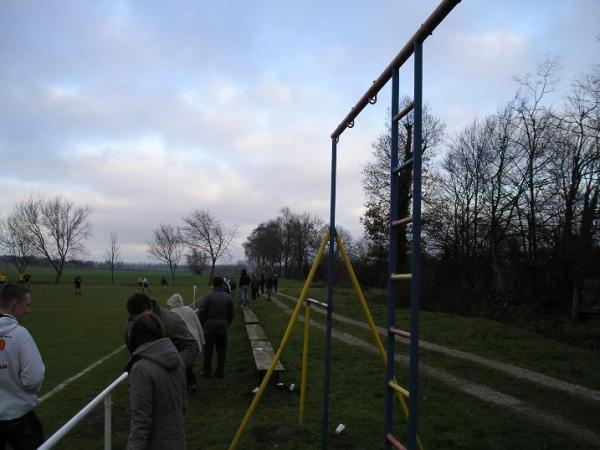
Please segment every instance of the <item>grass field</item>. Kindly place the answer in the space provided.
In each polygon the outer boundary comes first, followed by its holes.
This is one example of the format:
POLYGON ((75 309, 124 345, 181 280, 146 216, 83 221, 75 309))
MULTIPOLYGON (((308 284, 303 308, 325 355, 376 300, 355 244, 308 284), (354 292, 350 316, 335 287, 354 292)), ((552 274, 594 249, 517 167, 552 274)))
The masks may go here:
MULTIPOLYGON (((77 271, 83 277, 83 296, 74 296, 71 283, 75 272, 65 272, 62 284, 54 285, 52 271, 31 270, 32 313, 24 320, 39 345, 47 370, 41 396, 122 345, 126 299, 135 289, 136 273, 117 273, 115 286, 110 285, 110 273, 96 271, 77 271)), ((440 383, 425 374, 420 379, 420 434, 426 449, 570 448, 581 449, 595 447, 533 419, 526 420, 513 414, 510 409, 495 406, 440 383)), ((422 316, 422 339, 522 367, 596 390, 600 389, 600 355, 596 352, 570 347, 496 322, 424 312, 422 316)), ((343 422, 347 429, 341 434, 330 433, 330 449, 364 449, 383 448, 384 371, 378 355, 334 340, 332 358, 331 429, 343 422)), ((222 449, 227 447, 253 397, 252 390, 258 383, 248 339, 236 304, 236 317, 230 330, 226 374, 223 379, 200 379, 200 391, 188 397, 187 430, 190 449, 222 449)), ((239 449, 315 449, 321 447, 321 426, 324 331, 312 328, 306 427, 297 429, 298 393, 274 387, 265 395, 242 438, 239 449)), ((586 429, 600 433, 600 404, 516 378, 432 351, 422 350, 422 362, 469 382, 481 384, 517 398, 534 408, 553 414, 586 429)), ((48 437, 121 373, 127 360, 127 350, 122 350, 38 406, 37 410, 48 437)), ((103 445, 103 411, 100 407, 59 444, 60 449, 100 449, 103 445)), ((260 300, 251 305, 276 349, 290 317, 273 304, 260 300)), ((128 387, 124 382, 114 393, 114 448, 124 448, 129 426, 128 387)), ((302 327, 297 325, 283 358, 285 383, 299 385, 302 347, 302 327)), ((180 292, 186 301, 191 301, 193 281, 197 281, 201 292, 207 289, 205 279, 193 280, 191 276, 179 275, 176 286, 169 286, 164 293, 153 285, 151 294, 162 306, 171 293, 180 292)), ((363 319, 356 300, 350 289, 338 289, 335 296, 335 312, 354 318, 363 319)), ((335 327, 368 342, 372 341, 368 331, 336 321, 335 327)), ((374 300, 370 303, 377 324, 385 325, 386 306, 374 300)), ((282 279, 280 289, 291 295, 299 293, 302 283, 282 279)), ((397 406, 395 435, 405 440, 405 423, 397 406)), ((407 385, 407 367, 398 364, 398 374, 401 384, 407 385)), ((327 297, 323 288, 313 288, 310 295, 323 300, 327 297)), ((398 312, 399 325, 407 327, 407 310, 398 312)), ((367 291, 367 299, 380 299, 382 292, 367 291)), ((150 282, 156 284, 161 276, 150 274, 150 282)), ((398 344, 398 351, 407 355, 407 346, 398 344)), ((313 320, 324 323, 324 317, 313 313, 313 320)))

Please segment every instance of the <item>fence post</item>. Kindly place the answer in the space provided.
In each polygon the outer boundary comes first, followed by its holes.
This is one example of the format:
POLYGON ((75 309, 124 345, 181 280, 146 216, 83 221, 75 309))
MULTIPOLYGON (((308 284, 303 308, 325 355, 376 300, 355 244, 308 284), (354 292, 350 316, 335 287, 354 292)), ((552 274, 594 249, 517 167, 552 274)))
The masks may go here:
POLYGON ((104 403, 105 407, 104 422, 105 420, 104 427, 104 438, 105 444, 104 446, 105 450, 111 450, 112 444, 111 446, 112 424, 112 398, 110 392, 105 398, 104 403))

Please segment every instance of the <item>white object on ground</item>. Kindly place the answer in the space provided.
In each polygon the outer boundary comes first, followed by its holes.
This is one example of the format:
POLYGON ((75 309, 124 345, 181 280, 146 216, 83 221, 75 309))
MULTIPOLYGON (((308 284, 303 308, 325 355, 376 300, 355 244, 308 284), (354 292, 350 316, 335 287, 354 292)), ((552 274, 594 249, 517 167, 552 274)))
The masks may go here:
POLYGON ((343 431, 344 431, 345 427, 345 425, 340 423, 337 427, 335 431, 338 435, 339 434, 343 431))

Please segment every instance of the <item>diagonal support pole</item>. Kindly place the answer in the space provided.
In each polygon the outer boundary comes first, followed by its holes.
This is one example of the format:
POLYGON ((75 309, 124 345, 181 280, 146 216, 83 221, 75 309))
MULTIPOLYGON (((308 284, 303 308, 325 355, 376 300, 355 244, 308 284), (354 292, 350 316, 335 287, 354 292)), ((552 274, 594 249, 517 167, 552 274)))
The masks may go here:
MULTIPOLYGON (((336 241, 339 249, 340 249, 345 267, 350 278, 368 324, 380 356, 385 367, 387 364, 387 355, 380 337, 378 333, 371 313, 359 283, 346 250, 340 238, 336 232, 336 241)), ((405 418, 408 419, 409 415, 408 407, 404 398, 400 393, 395 392, 397 398, 401 405, 405 418)), ((424 450, 419 437, 417 435, 417 443, 419 450, 424 450)), ((395 376, 393 382, 397 383, 395 376)))
POLYGON ((329 240, 329 232, 326 232, 321 243, 314 261, 304 285, 302 292, 291 316, 288 325, 278 349, 272 361, 270 366, 261 383, 260 387, 246 413, 229 447, 229 450, 236 449, 242 434, 264 393, 277 364, 280 360, 284 349, 290 337, 303 303, 305 302, 311 285, 322 257, 326 246, 329 240))

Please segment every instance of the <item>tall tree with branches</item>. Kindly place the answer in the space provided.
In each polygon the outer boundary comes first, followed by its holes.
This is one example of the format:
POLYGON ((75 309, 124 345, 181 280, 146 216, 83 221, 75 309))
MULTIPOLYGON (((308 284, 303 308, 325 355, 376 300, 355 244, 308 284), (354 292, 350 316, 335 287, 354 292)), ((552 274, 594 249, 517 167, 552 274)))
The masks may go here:
POLYGON ((36 253, 45 258, 56 272, 55 283, 59 283, 63 272, 65 262, 69 259, 75 259, 85 253, 85 241, 91 234, 91 225, 88 219, 92 209, 86 206, 82 207, 76 206, 73 202, 59 196, 49 199, 29 197, 16 205, 16 212, 22 223, 23 228, 36 253))
POLYGON ((16 210, 4 220, 0 220, 0 247, 8 256, 11 262, 15 267, 19 273, 24 273, 33 258, 35 253, 35 249, 25 229, 24 222, 20 216, 19 209, 14 209, 16 210))
POLYGON ((175 285, 175 273, 183 255, 185 246, 182 234, 178 228, 168 224, 160 224, 158 228, 153 231, 153 240, 148 245, 148 252, 152 257, 168 265, 171 275, 172 284, 175 285))
POLYGON ((118 237, 116 232, 111 231, 110 235, 110 239, 109 246, 105 253, 105 258, 111 272, 111 284, 115 285, 114 284, 114 273, 120 261, 120 247, 118 243, 118 237))
POLYGON ((196 209, 182 219, 185 224, 182 229, 185 242, 191 247, 207 255, 210 259, 211 265, 209 280, 209 284, 214 276, 214 271, 216 263, 220 258, 226 254, 237 232, 237 226, 227 227, 207 210, 200 210, 196 209))

